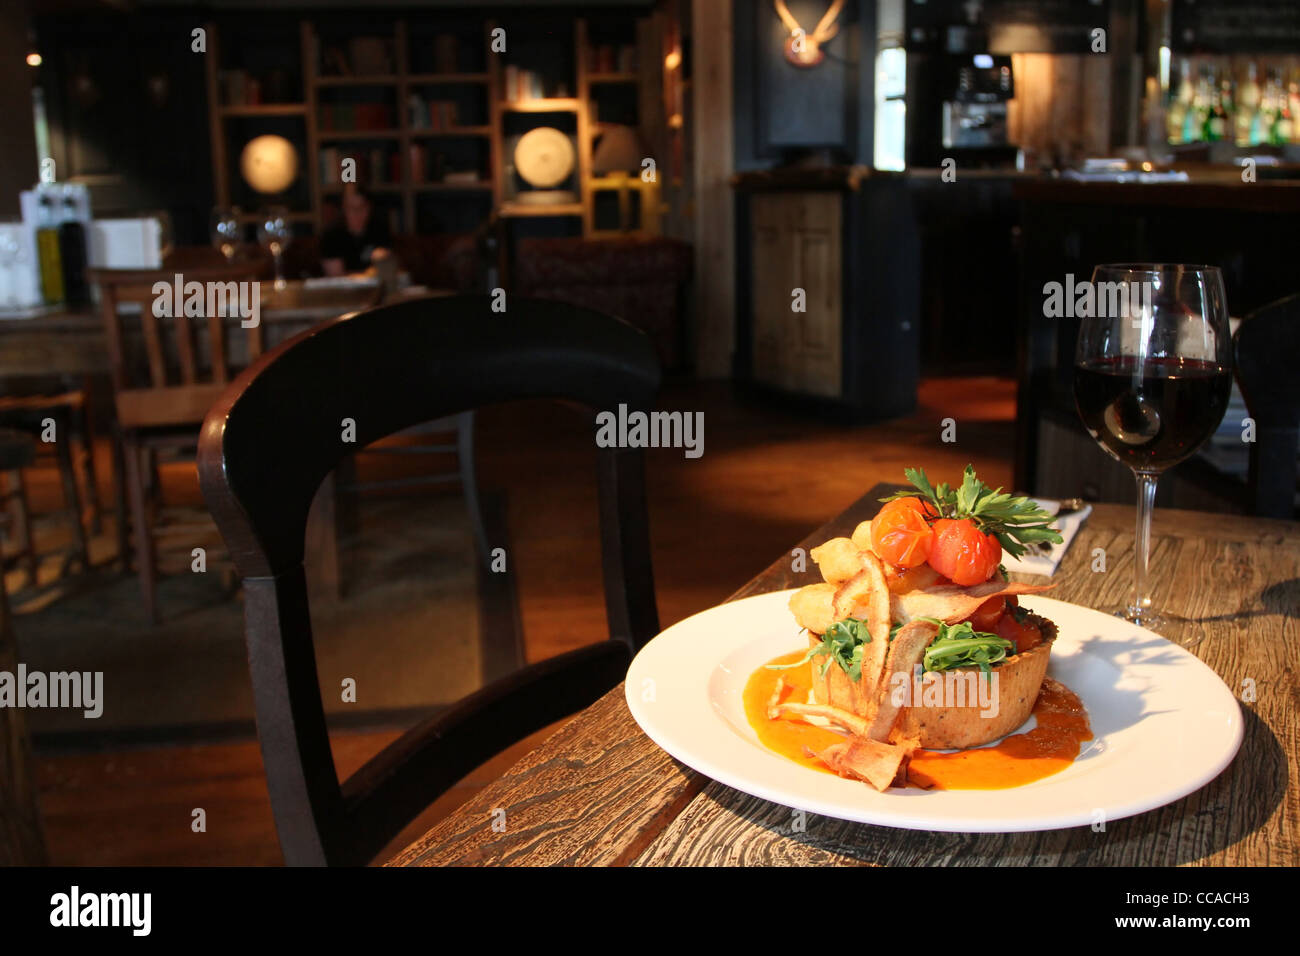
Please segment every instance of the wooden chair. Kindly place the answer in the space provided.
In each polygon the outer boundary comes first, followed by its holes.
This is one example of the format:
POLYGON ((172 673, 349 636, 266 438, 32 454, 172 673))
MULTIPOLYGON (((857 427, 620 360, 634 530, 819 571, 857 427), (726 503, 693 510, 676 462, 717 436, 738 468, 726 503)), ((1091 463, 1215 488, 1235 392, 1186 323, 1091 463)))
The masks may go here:
POLYGON ((3 576, 11 567, 22 565, 29 583, 35 584, 37 580, 38 562, 31 516, 22 470, 35 463, 35 441, 24 431, 0 427, 0 475, 4 475, 6 483, 0 494, 0 567, 0 591, 4 589, 3 576), (14 539, 17 548, 11 554, 4 554, 3 543, 8 536, 14 539))
MULTIPOLYGON (((157 554, 148 498, 154 489, 157 457, 160 453, 177 454, 195 448, 203 419, 232 377, 225 326, 232 320, 216 314, 197 319, 180 314, 167 319, 154 316, 155 282, 173 283, 178 270, 186 282, 242 282, 257 278, 257 264, 221 264, 159 270, 90 269, 89 276, 99 286, 102 315, 110 358, 120 460, 118 479, 120 501, 124 490, 134 536, 136 560, 144 602, 152 622, 159 619, 156 588, 157 554), (138 304, 144 355, 137 354, 123 324, 122 304, 138 304)), ((247 329, 247 344, 250 361, 263 352, 263 327, 247 329)), ((119 549, 128 552, 125 528, 119 509, 119 549)))
POLYGON ((650 560, 642 458, 639 449, 598 448, 600 535, 609 639, 525 668, 483 689, 414 728, 341 784, 332 759, 313 648, 303 564, 305 523, 315 489, 353 447, 339 440, 342 419, 354 420, 359 447, 414 425, 496 402, 547 397, 597 409, 649 409, 661 377, 650 340, 622 321, 562 304, 511 298, 506 313, 493 313, 489 296, 461 296, 393 304, 320 325, 264 355, 227 390, 204 423, 198 461, 201 487, 244 581, 246 637, 260 742, 282 851, 288 864, 362 864, 369 860, 440 793, 508 744, 590 703, 621 681, 632 655, 658 630, 650 560))
MULTIPOLYGON (((47 861, 38 808, 34 766, 23 710, 13 706, 0 706, 0 867, 20 865, 29 866, 44 865, 47 861)), ((32 462, 35 452, 33 439, 23 433, 0 428, 0 471, 22 468, 32 462)), ((16 674, 18 661, 16 639, 12 626, 2 568, 0 568, 0 672, 16 674)))
POLYGON ((100 531, 102 509, 100 503, 93 459, 94 442, 89 405, 89 388, 70 388, 61 380, 38 376, 30 379, 7 380, 0 384, 0 427, 11 427, 36 435, 43 432, 46 419, 53 419, 56 426, 56 440, 47 446, 60 473, 66 510, 76 513, 73 556, 88 561, 86 543, 88 529, 96 533, 100 531), (77 482, 79 472, 84 488, 84 496, 77 482))
POLYGON ((1256 424, 1255 441, 1250 447, 1249 485, 1254 513, 1265 517, 1294 518, 1296 513, 1297 473, 1297 453, 1300 448, 1300 352, 1300 293, 1263 306, 1244 318, 1234 336, 1235 369, 1238 382, 1249 411, 1256 424))

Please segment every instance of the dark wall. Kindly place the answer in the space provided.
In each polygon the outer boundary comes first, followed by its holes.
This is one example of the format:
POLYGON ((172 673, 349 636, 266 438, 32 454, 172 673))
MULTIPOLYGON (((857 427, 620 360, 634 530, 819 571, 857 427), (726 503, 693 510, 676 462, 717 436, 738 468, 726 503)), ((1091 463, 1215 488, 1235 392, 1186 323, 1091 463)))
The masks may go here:
POLYGON ((197 11, 150 11, 146 14, 89 14, 72 17, 42 17, 36 21, 38 41, 44 57, 39 80, 45 91, 52 153, 60 181, 77 177, 89 183, 94 214, 101 216, 165 209, 171 214, 177 243, 207 243, 208 215, 213 203, 204 54, 191 51, 191 31, 205 22, 197 11))
POLYGON ((32 107, 32 76, 36 71, 26 64, 28 20, 23 4, 8 0, 0 5, 0 142, 5 154, 0 165, 0 216, 17 216, 19 212, 19 192, 32 186, 37 180, 37 160, 32 107))
MULTIPOLYGON (((769 1, 733 0, 734 57, 734 155, 737 170, 768 168, 806 149, 829 149, 837 162, 870 164, 872 153, 876 0, 848 0, 838 18, 838 34, 823 47, 827 57, 819 65, 806 69, 793 66, 784 58, 783 41, 789 35, 769 1)), ((788 0, 787 7, 802 27, 811 33, 828 6, 818 0, 788 0)))

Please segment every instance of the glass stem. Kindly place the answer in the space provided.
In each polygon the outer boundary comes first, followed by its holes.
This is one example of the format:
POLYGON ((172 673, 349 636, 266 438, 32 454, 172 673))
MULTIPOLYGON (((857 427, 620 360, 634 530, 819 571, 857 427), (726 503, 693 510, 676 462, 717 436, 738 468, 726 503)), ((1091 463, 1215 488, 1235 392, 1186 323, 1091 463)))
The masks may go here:
POLYGON ((1158 475, 1153 473, 1135 472, 1137 487, 1137 515, 1135 549, 1135 585, 1133 609, 1139 616, 1151 613, 1152 604, 1149 592, 1148 574, 1150 547, 1150 532, 1158 475))

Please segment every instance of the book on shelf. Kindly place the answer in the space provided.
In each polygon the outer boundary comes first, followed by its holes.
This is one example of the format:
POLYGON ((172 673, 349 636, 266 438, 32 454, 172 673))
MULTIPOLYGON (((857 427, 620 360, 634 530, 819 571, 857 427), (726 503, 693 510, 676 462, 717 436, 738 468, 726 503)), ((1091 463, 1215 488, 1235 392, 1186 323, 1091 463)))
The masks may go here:
POLYGON ((635 44, 600 44, 591 49, 588 61, 590 70, 595 73, 631 73, 637 70, 637 52, 635 44))
POLYGON ((563 97, 568 96, 568 86, 562 82, 549 90, 543 77, 539 72, 511 66, 506 66, 503 85, 504 96, 508 102, 525 102, 531 100, 547 98, 552 96, 563 97))
POLYGON ((422 183, 426 181, 428 165, 427 149, 423 144, 413 143, 409 148, 410 179, 412 183, 422 183))
POLYGON ((436 73, 446 74, 458 72, 458 38, 452 34, 438 34, 435 38, 433 43, 434 69, 436 73))
POLYGON ((358 132, 382 130, 390 130, 394 126, 392 109, 389 105, 380 103, 329 103, 321 105, 320 119, 322 132, 358 132))

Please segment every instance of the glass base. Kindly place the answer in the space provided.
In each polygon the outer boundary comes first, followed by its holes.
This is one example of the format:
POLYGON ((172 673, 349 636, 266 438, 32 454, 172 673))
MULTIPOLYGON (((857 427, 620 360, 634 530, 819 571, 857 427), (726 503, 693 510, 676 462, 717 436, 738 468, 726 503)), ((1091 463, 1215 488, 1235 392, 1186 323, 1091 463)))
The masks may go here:
POLYGON ((1111 612, 1116 616, 1147 629, 1154 631, 1173 643, 1183 647, 1192 647, 1204 640, 1205 634, 1200 622, 1148 606, 1144 607, 1130 605, 1111 612))

